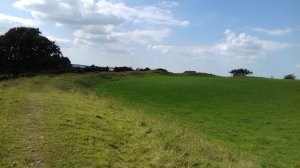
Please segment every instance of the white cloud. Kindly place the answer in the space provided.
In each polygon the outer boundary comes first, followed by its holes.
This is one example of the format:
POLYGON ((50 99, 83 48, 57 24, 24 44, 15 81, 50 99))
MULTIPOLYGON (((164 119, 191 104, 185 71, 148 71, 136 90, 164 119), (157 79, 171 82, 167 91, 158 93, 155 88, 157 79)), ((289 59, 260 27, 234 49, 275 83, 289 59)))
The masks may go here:
POLYGON ((199 59, 210 59, 206 56, 210 56, 213 52, 213 48, 209 46, 183 46, 165 45, 148 45, 148 49, 150 49, 158 51, 165 54, 169 54, 175 56, 187 56, 199 59))
POLYGON ((166 0, 168 1, 162 1, 158 2, 158 6, 165 8, 170 8, 179 6, 179 2, 170 0, 166 0))
POLYGON ((16 24, 26 26, 34 26, 38 25, 38 22, 34 20, 30 19, 26 19, 18 17, 8 15, 0 13, 0 22, 3 23, 5 22, 7 24, 16 24))
POLYGON ((119 25, 125 22, 139 23, 139 22, 163 25, 176 25, 183 26, 188 24, 188 21, 184 20, 175 19, 170 11, 165 9, 158 8, 153 6, 137 7, 128 7, 125 3, 121 2, 115 2, 107 0, 96 1, 90 0, 69 0, 63 1, 59 0, 55 1, 35 0, 19 0, 13 4, 14 7, 25 10, 29 11, 36 19, 43 21, 52 21, 59 24, 70 26, 79 26, 83 24, 88 25, 119 25))
POLYGON ((226 39, 216 45, 215 47, 218 54, 228 56, 233 56, 240 59, 255 59, 266 55, 266 53, 271 52, 271 51, 284 48, 288 46, 288 44, 265 40, 262 40, 257 37, 252 36, 244 33, 237 35, 232 31, 228 29, 224 31, 226 38, 226 39))
MULTIPOLYGON (((175 19, 170 10, 165 9, 153 6, 147 6, 133 7, 126 5, 123 1, 103 0, 96 1, 92 0, 58 0, 54 1, 38 0, 19 0, 12 5, 15 7, 24 10, 29 11, 35 19, 41 22, 51 22, 58 26, 62 26, 70 28, 74 33, 74 44, 86 45, 88 46, 107 47, 107 50, 129 51, 132 52, 130 45, 132 43, 137 43, 146 45, 152 42, 158 42, 169 35, 170 31, 169 26, 184 26, 190 23, 186 20, 175 19), (130 27, 133 25, 138 28, 132 30, 124 28, 125 26, 130 27)), ((178 3, 170 3, 170 5, 175 5, 178 3)), ((164 4, 168 4, 166 1, 164 4)))
POLYGON ((147 44, 154 41, 159 41, 166 37, 169 33, 171 31, 167 28, 157 29, 150 28, 140 29, 136 29, 132 31, 115 31, 109 26, 103 26, 99 27, 99 25, 96 30, 95 27, 87 27, 79 29, 77 29, 74 33, 76 43, 80 43, 88 45, 101 45, 105 43, 115 43, 117 42, 122 43, 125 45, 136 42, 139 43, 143 44, 147 44))
POLYGON ((170 51, 175 51, 176 46, 166 45, 148 45, 148 47, 146 48, 150 49, 157 50, 163 53, 168 53, 170 51))
POLYGON ((257 32, 266 33, 267 35, 276 36, 288 34, 293 32, 295 30, 291 28, 275 29, 271 29, 257 28, 253 28, 252 30, 257 32))
POLYGON ((234 32, 228 29, 224 33, 226 38, 218 43, 212 45, 206 46, 182 46, 160 45, 149 45, 147 49, 152 49, 164 53, 180 56, 188 56, 196 58, 205 59, 213 59, 217 56, 219 60, 225 59, 223 60, 227 60, 252 61, 263 57, 267 54, 276 50, 285 48, 290 45, 286 43, 275 42, 275 41, 262 40, 257 37, 252 36, 244 33, 238 35, 234 32))
POLYGON ((300 64, 296 65, 297 66, 295 67, 300 69, 300 64))
POLYGON ((170 29, 166 28, 156 29, 150 28, 146 28, 144 29, 137 29, 132 31, 122 32, 121 33, 115 32, 110 35, 113 37, 117 37, 122 41, 129 43, 130 42, 136 42, 144 44, 148 44, 151 41, 156 41, 156 42, 160 41, 164 38, 170 33, 170 29))
POLYGON ((26 19, 9 15, 4 14, 0 13, 0 32, 1 34, 8 30, 8 29, 12 27, 23 26, 28 26, 32 27, 36 26, 40 24, 38 21, 30 19, 26 19))
POLYGON ((59 46, 64 47, 68 47, 72 46, 73 42, 71 40, 57 37, 51 36, 45 36, 52 41, 56 42, 59 46))
POLYGON ((25 9, 24 6, 29 5, 40 4, 44 4, 45 3, 44 0, 21 0, 16 2, 15 1, 14 6, 20 8, 21 9, 25 9))

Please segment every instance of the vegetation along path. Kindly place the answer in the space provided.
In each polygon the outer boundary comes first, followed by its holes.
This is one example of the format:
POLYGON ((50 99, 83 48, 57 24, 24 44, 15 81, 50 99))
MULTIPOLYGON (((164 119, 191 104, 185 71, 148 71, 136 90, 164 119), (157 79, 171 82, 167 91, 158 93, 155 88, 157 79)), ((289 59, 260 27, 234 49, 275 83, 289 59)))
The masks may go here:
MULTIPOLYGON (((117 90, 108 94, 109 90, 116 86, 119 81, 133 81, 139 78, 143 80, 150 80, 152 75, 148 77, 140 77, 130 74, 97 73, 80 75, 76 74, 70 74, 54 76, 40 76, 29 78, 21 78, 13 80, 0 82, 0 167, 263 167, 262 161, 250 152, 246 151, 242 148, 235 148, 227 143, 224 137, 210 136, 211 132, 207 131, 196 131, 191 126, 184 124, 187 120, 182 120, 175 113, 169 117, 163 117, 155 112, 155 109, 146 108, 145 102, 137 102, 133 105, 130 98, 127 102, 118 97, 125 97, 117 90), (124 78, 130 80, 119 80, 124 78), (111 88, 107 86, 111 83, 111 88)), ((154 104, 153 108, 161 106, 148 96, 149 102, 154 104)), ((282 166, 297 166, 297 163, 283 162, 282 166)), ((132 93, 132 98, 136 100, 136 93, 132 93)), ((208 125, 202 124, 203 128, 208 129, 208 125)), ((299 138, 294 136, 292 131, 290 138, 299 138)), ((166 107, 161 107, 162 111, 166 111, 166 107)), ((153 82, 161 77, 154 77, 153 82)))

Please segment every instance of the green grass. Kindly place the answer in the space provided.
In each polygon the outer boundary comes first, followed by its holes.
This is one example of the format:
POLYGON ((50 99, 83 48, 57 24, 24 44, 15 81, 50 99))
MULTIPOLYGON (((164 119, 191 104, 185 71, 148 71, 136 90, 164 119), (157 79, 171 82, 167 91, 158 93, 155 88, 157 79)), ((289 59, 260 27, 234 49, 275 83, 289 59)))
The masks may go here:
POLYGON ((103 83, 98 84, 97 89, 98 95, 107 96, 121 102, 124 106, 139 110, 147 114, 173 121, 197 134, 210 138, 212 142, 220 144, 242 153, 257 163, 256 167, 300 167, 300 97, 300 81, 286 80, 278 80, 255 78, 233 78, 211 77, 157 76, 135 77, 129 79, 103 83))
MULTIPOLYGON (((56 76, 40 76, 28 78, 21 78, 13 80, 0 82, 0 167, 112 167, 259 167, 259 163, 254 159, 245 155, 241 152, 217 141, 211 140, 205 136, 181 124, 181 117, 167 111, 169 106, 179 106, 180 97, 170 98, 175 103, 160 102, 148 96, 139 95, 143 88, 135 91, 127 98, 128 104, 112 95, 118 95, 122 89, 134 90, 130 82, 138 84, 144 81, 149 82, 153 80, 159 83, 165 83, 174 87, 179 87, 168 82, 170 78, 184 82, 185 78, 169 77, 138 78, 138 76, 151 76, 151 74, 136 75, 130 74, 101 73, 97 74, 91 73, 82 75, 74 74, 68 74, 56 76), (177 118, 179 122, 175 122, 166 118, 150 114, 157 113, 157 108, 164 110, 159 113, 172 118, 177 118), (152 107, 143 105, 146 101, 150 104, 156 104, 152 107), (99 85, 96 95, 95 85, 99 85), (111 94, 112 98, 102 94, 111 94), (123 81, 119 79, 133 79, 123 81), (130 102, 135 102, 132 107, 130 102)), ((151 94, 163 95, 157 91, 158 86, 154 86, 151 94)), ((124 91, 123 98, 128 97, 124 91)), ((203 127, 205 129, 209 132, 208 127, 203 127)), ((177 110, 171 107, 170 109, 177 110)))

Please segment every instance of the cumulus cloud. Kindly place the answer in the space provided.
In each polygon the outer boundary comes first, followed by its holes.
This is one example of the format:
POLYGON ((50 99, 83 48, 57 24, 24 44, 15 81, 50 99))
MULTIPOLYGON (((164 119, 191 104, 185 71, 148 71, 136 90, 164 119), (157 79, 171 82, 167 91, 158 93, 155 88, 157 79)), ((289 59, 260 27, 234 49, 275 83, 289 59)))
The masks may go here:
POLYGON ((226 39, 215 46, 217 53, 221 55, 234 56, 237 58, 246 59, 253 59, 266 55, 266 53, 270 52, 275 50, 284 48, 288 46, 288 44, 265 40, 262 40, 257 37, 252 36, 245 33, 242 33, 238 35, 234 32, 228 29, 224 32, 226 39))
POLYGON ((30 12, 32 16, 36 19, 44 22, 48 22, 50 21, 55 23, 59 25, 63 25, 71 27, 79 27, 83 25, 108 25, 106 24, 118 25, 124 22, 124 18, 116 13, 112 8, 118 8, 118 5, 114 6, 104 1, 100 4, 96 4, 96 3, 90 0, 84 0, 86 1, 80 0, 53 1, 35 0, 21 0, 14 3, 13 6, 19 9, 25 10, 30 12))
POLYGON ((129 42, 136 42, 144 44, 147 44, 151 42, 149 41, 160 41, 168 35, 170 31, 170 29, 166 28, 155 29, 153 28, 147 28, 143 29, 137 29, 132 31, 122 32, 116 32, 111 34, 111 36, 116 37, 117 37, 121 40, 128 43, 129 42))
MULTIPOLYGON (((122 1, 108 0, 101 0, 97 1, 91 0, 58 0, 54 1, 38 0, 19 0, 12 5, 15 7, 30 12, 35 19, 41 22, 51 22, 58 26, 62 26, 67 27, 73 30, 74 40, 73 44, 77 44, 90 46, 107 47, 108 50, 124 50, 124 48, 130 48, 128 44, 133 43, 145 44, 146 45, 152 42, 157 42, 169 35, 170 31, 169 26, 184 26, 190 23, 186 20, 175 19, 170 10, 162 7, 149 6, 129 6, 122 1), (133 25, 138 28, 132 30, 124 28, 127 24, 127 28, 133 25)), ((165 1, 161 4, 168 5, 175 5, 178 4, 165 1)), ((59 40, 65 45, 66 41, 59 40)))
POLYGON ((148 49, 157 51, 162 53, 167 54, 174 56, 181 56, 185 57, 186 56, 190 57, 194 59, 199 59, 204 60, 212 59, 213 48, 210 46, 183 46, 165 45, 148 45, 148 49))
POLYGON ((179 6, 179 2, 170 0, 166 1, 162 1, 158 2, 158 6, 160 6, 164 8, 170 8, 179 6))
POLYGON ((168 35, 170 31, 168 28, 155 29, 153 28, 137 29, 130 31, 114 31, 109 27, 111 26, 103 26, 96 29, 94 27, 92 28, 87 27, 79 29, 74 32, 75 42, 78 43, 95 46, 100 45, 107 43, 123 43, 124 45, 132 43, 148 44, 148 43, 156 41, 160 41, 168 35))
POLYGON ((251 29, 256 32, 259 32, 264 33, 268 35, 274 36, 278 36, 288 34, 293 32, 295 30, 291 28, 276 29, 272 29, 256 28, 251 29))
POLYGON ((9 15, 4 14, 0 13, 0 33, 4 33, 5 30, 6 32, 9 28, 19 26, 31 26, 31 27, 39 25, 39 22, 35 20, 30 19, 26 19, 9 15))
POLYGON ((212 45, 204 46, 182 46, 160 45, 149 45, 148 48, 154 50, 164 53, 169 53, 173 55, 191 56, 193 57, 205 59, 211 59, 216 56, 220 59, 224 58, 231 59, 249 61, 261 58, 267 54, 271 52, 276 50, 286 48, 290 44, 277 42, 273 41, 263 40, 257 37, 252 36, 245 33, 236 34, 236 33, 228 29, 224 33, 226 38, 217 43, 212 45))
POLYGON ((38 25, 38 22, 34 20, 30 19, 26 19, 18 17, 7 15, 0 13, 0 22, 5 22, 9 24, 16 24, 30 26, 34 26, 38 25))
POLYGON ((128 7, 125 3, 121 2, 117 2, 105 0, 96 1, 92 0, 64 0, 66 1, 59 0, 55 1, 35 0, 19 0, 13 4, 14 7, 25 10, 31 12, 32 16, 39 20, 44 21, 52 21, 58 24, 66 25, 71 26, 79 26, 83 24, 88 25, 119 25, 125 22, 129 22, 138 23, 140 22, 147 23, 165 25, 178 25, 183 26, 188 24, 188 21, 184 20, 175 19, 172 14, 171 11, 164 9, 152 6, 138 7, 128 7))
POLYGON ((58 44, 60 45, 58 46, 64 47, 68 47, 72 46, 73 42, 71 40, 57 37, 51 36, 45 36, 52 41, 53 41, 58 44))

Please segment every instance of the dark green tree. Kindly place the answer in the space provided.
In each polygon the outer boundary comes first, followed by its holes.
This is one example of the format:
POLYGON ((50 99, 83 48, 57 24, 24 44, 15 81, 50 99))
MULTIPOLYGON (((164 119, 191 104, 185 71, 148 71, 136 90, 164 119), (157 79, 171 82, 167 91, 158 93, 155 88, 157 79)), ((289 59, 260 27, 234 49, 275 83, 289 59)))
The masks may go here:
POLYGON ((228 72, 233 76, 245 76, 252 75, 253 72, 247 69, 239 68, 241 69, 234 69, 228 72))
POLYGON ((38 28, 22 27, 11 28, 11 29, 3 35, 0 36, 0 72, 4 73, 8 73, 13 75, 17 75, 21 73, 34 72, 40 72, 59 71, 71 67, 70 60, 66 57, 63 56, 58 45, 55 44, 55 42, 51 41, 47 38, 41 35, 41 33, 38 28))
POLYGON ((296 76, 293 74, 287 74, 289 75, 285 75, 284 78, 285 79, 292 79, 292 80, 296 79, 296 76))

